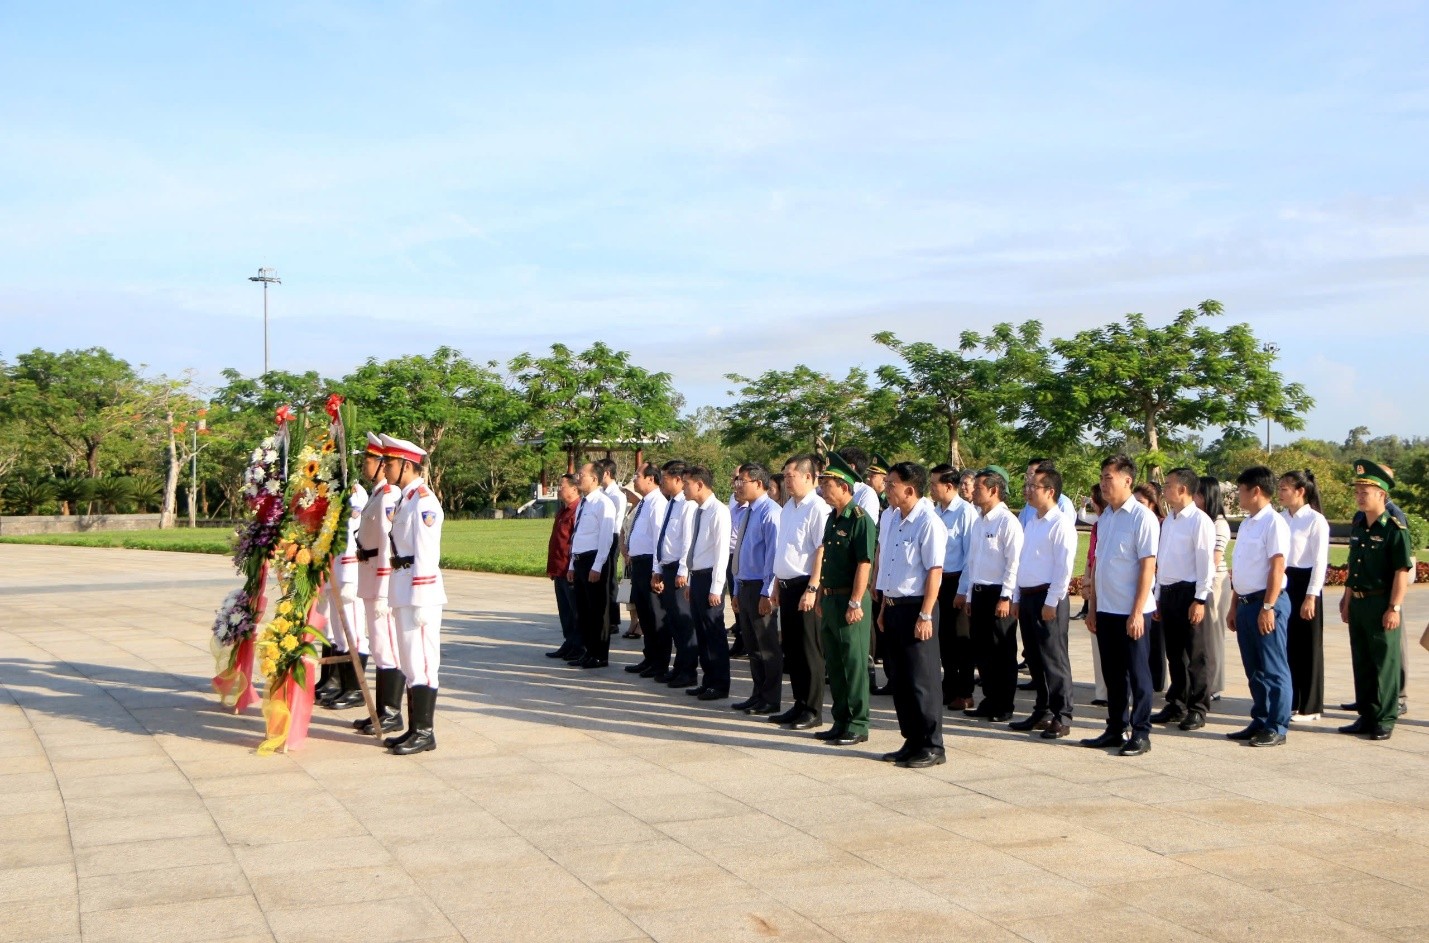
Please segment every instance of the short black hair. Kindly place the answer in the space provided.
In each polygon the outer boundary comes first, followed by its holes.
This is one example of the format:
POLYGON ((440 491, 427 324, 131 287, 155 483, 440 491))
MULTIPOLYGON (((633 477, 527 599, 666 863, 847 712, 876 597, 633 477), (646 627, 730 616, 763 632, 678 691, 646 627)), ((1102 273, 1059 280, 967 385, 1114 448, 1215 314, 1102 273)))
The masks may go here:
POLYGON ((981 480, 996 491, 1000 500, 1006 500, 1007 495, 1008 483, 1002 475, 996 472, 988 471, 975 472, 975 480, 981 480))
POLYGON ((786 468, 790 465, 794 465, 797 471, 809 474, 812 477, 816 477, 822 469, 822 463, 818 456, 813 453, 806 452, 797 454, 786 460, 783 467, 786 468))
POLYGON ((852 467, 859 477, 865 477, 870 460, 868 453, 860 447, 850 446, 839 450, 835 453, 852 467))
POLYGON ((708 488, 713 490, 714 484, 713 476, 711 471, 707 466, 699 465, 693 465, 686 468, 685 480, 701 482, 708 488))
POLYGON ((560 482, 568 484, 575 488, 578 484, 577 476, 573 474, 567 473, 561 475, 559 479, 560 482))
POLYGON ((688 467, 684 461, 680 460, 669 460, 661 467, 662 477, 673 477, 682 479, 687 475, 688 467))
POLYGON ((758 482, 764 489, 768 491, 770 476, 769 470, 760 462, 748 462, 739 466, 737 472, 743 475, 752 482, 758 482))
POLYGON ((896 476, 900 481, 913 487, 914 491, 921 497, 926 493, 928 478, 928 473, 926 468, 920 464, 911 462, 898 462, 888 469, 888 474, 896 476))
POLYGON ((1134 483, 1136 479, 1136 466, 1132 459, 1122 452, 1104 459, 1100 466, 1100 470, 1104 471, 1109 467, 1118 472, 1130 475, 1134 483))
POLYGON ((1262 465, 1257 465, 1243 470, 1237 477, 1236 482, 1238 486, 1258 488, 1267 498, 1272 496, 1275 490, 1276 477, 1271 469, 1262 465))
POLYGON ((1199 477, 1196 472, 1187 467, 1177 467, 1167 473, 1167 482, 1175 481, 1194 495, 1199 485, 1199 477))
POLYGON ((660 483, 662 475, 661 469, 652 463, 646 462, 638 469, 638 476, 653 479, 657 485, 660 483))
POLYGON ((1039 457, 1033 457, 1028 460, 1025 467, 1031 469, 1035 469, 1039 466, 1046 464, 1050 465, 1053 464, 1050 459, 1039 457))
POLYGON ((1050 487, 1054 493, 1054 501, 1062 497, 1064 484, 1063 477, 1051 461, 1043 461, 1038 463, 1033 473, 1044 487, 1050 487))
POLYGON ((602 477, 608 476, 613 480, 617 477, 617 466, 615 460, 609 457, 605 457, 597 460, 595 464, 598 474, 602 477))
POLYGON ((929 475, 931 480, 940 480, 941 475, 954 471, 953 467, 947 463, 940 463, 929 468, 929 475))

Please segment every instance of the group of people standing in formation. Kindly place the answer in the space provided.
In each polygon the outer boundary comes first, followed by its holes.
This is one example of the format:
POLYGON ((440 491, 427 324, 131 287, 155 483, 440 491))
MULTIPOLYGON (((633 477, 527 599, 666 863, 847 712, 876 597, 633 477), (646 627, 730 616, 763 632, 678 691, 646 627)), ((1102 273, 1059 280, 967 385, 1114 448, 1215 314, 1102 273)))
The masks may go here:
MULTIPOLYGON (((596 460, 561 478, 548 558, 564 639, 548 656, 585 670, 608 667, 611 634, 619 623, 616 572, 623 559, 644 656, 624 670, 706 701, 723 701, 732 693, 726 602, 735 614, 735 654, 747 653, 753 690, 732 709, 796 730, 824 728, 825 685, 829 688, 831 725, 813 735, 834 746, 868 741, 870 694, 892 694, 903 745, 881 758, 907 768, 945 763, 942 720, 945 709, 1055 741, 1070 735, 1074 704, 1068 640, 1078 518, 1054 463, 1037 458, 1027 465, 1021 512, 1007 507, 1011 475, 996 464, 976 471, 885 460, 852 447, 827 456, 796 454, 777 473, 754 461, 739 466, 728 503, 717 498, 710 468, 681 461, 641 465, 623 488, 613 459, 596 460), (1019 671, 1019 634, 1035 700, 1030 715, 1013 721, 1019 671), (889 684, 878 689, 874 664, 880 656, 889 684), (787 673, 792 704, 784 707, 783 678, 787 673)), ((1137 482, 1134 462, 1119 454, 1105 460, 1091 498, 1093 526, 1081 589, 1086 627, 1095 637, 1096 706, 1106 706, 1106 729, 1081 744, 1133 757, 1148 752, 1153 724, 1199 730, 1224 685, 1225 632, 1235 633, 1252 698, 1249 724, 1227 737, 1259 748, 1284 744, 1291 722, 1316 722, 1323 708, 1323 598, 1330 534, 1312 474, 1252 467, 1235 480, 1243 520, 1233 548, 1219 480, 1176 467, 1163 485, 1137 482), (1164 706, 1153 714, 1154 694, 1165 690, 1164 706)), ((1405 518, 1387 499, 1394 483, 1391 470, 1364 460, 1355 464, 1356 517, 1350 541, 1347 584, 1338 609, 1350 632, 1358 719, 1340 732, 1388 740, 1402 707, 1401 606, 1414 569, 1405 518)))

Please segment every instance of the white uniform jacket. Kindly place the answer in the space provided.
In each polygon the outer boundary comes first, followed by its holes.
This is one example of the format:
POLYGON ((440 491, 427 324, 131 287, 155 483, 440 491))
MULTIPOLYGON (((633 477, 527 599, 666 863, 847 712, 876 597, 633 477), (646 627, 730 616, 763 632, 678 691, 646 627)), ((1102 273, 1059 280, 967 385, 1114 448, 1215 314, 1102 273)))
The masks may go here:
POLYGON ((394 513, 391 527, 392 565, 389 593, 391 607, 438 607, 446 605, 446 599, 440 567, 441 532, 444 515, 439 501, 420 478, 407 486, 394 513))
POLYGON ((359 555, 366 557, 358 566, 358 597, 367 600, 387 599, 389 591, 389 580, 391 572, 389 535, 394 512, 402 492, 394 485, 384 482, 375 488, 362 510, 356 538, 359 555))
MULTIPOLYGON (((345 523, 346 539, 343 551, 332 556, 332 570, 334 580, 340 587, 356 583, 359 577, 358 561, 356 549, 357 534, 361 513, 368 499, 367 491, 360 484, 354 484, 348 503, 348 509, 345 523)), ((343 528, 343 522, 339 521, 339 528, 343 528)))

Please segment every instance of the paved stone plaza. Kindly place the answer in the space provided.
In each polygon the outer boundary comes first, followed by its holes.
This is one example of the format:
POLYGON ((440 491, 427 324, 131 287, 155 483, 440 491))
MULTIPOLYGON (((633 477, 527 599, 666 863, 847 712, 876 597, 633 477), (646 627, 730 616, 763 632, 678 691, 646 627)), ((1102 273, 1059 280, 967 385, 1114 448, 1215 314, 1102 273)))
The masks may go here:
MULTIPOLYGON (((875 759, 900 744, 889 698, 876 698, 871 742, 843 750, 636 679, 618 669, 639 657, 622 639, 608 671, 576 672, 541 656, 557 639, 549 584, 542 580, 451 572, 436 753, 395 758, 347 729, 356 712, 316 714, 309 743, 293 755, 257 758, 261 716, 221 713, 208 687, 211 613, 237 581, 224 557, 0 545, 0 941, 364 940, 759 941, 1310 941, 1429 940, 1429 683, 1417 645, 1410 673, 1411 714, 1385 744, 1337 735, 1339 710, 1272 751, 1239 747, 1221 735, 1244 724, 1246 687, 1233 654, 1229 691, 1204 731, 1155 735, 1151 755, 1126 759, 948 716, 948 764, 925 771, 898 770, 875 759)), ((1327 627, 1327 702, 1351 697, 1347 635, 1333 617, 1327 627)), ((1074 622, 1073 663, 1079 681, 1092 676, 1087 633, 1074 622)), ((1407 622, 1416 639, 1429 615, 1429 592, 1411 592, 1407 622)), ((1101 730, 1095 709, 1081 709, 1073 737, 1101 730)))

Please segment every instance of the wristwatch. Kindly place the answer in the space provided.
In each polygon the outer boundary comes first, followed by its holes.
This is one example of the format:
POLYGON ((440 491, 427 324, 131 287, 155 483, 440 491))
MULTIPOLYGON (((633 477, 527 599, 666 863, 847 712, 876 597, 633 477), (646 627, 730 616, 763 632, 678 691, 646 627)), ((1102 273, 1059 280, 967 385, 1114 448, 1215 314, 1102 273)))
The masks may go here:
POLYGON ((1262 610, 1268 612, 1275 610, 1275 604, 1271 603, 1263 603, 1262 610))
POLYGON ((811 584, 806 585, 805 593, 817 593, 819 588, 817 584, 811 584))
POLYGON ((920 622, 932 622, 932 617, 931 613, 926 613, 919 611, 917 619, 920 622))
POLYGON ((1390 607, 1392 612, 1398 613, 1402 613, 1402 605, 1396 604, 1390 607))
POLYGON ((848 604, 848 609, 858 610, 862 611, 862 605, 861 600, 855 600, 851 599, 848 604))

